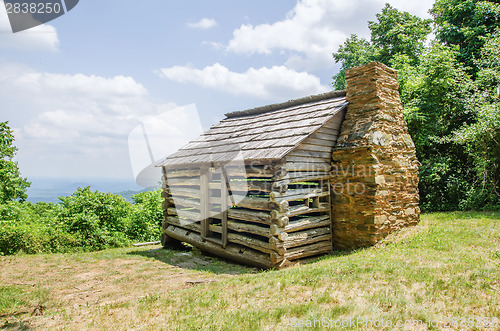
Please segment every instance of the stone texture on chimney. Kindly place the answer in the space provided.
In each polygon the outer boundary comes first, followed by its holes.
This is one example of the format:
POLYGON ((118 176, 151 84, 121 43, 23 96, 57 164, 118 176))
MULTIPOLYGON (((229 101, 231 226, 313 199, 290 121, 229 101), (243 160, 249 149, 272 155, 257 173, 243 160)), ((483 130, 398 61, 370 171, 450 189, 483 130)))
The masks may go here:
POLYGON ((420 215, 418 189, 418 169, 419 163, 416 157, 415 148, 403 117, 396 71, 378 62, 373 62, 363 66, 350 69, 346 74, 348 109, 337 144, 332 154, 333 161, 332 192, 333 243, 336 249, 348 249, 369 246, 378 242, 394 230, 418 223, 420 215))

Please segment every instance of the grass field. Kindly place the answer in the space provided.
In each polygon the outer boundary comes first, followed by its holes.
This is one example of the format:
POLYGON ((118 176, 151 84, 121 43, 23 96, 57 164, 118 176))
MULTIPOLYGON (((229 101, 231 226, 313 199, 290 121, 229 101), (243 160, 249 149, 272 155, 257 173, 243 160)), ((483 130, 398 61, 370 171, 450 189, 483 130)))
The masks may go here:
POLYGON ((157 246, 108 250, 95 253, 37 255, 19 255, 0 258, 0 329, 141 329, 188 330, 211 329, 234 330, 285 330, 303 326, 309 329, 377 329, 427 329, 500 330, 500 324, 495 324, 500 318, 500 213, 472 213, 444 213, 423 215, 419 225, 392 235, 376 247, 348 252, 338 252, 309 263, 278 271, 263 271, 230 263, 192 251, 164 250, 157 246))

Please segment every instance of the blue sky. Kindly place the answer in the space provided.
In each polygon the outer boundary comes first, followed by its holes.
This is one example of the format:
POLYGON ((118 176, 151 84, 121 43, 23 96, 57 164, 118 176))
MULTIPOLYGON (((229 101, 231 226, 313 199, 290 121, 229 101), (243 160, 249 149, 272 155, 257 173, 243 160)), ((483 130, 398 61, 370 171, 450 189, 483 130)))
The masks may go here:
POLYGON ((20 33, 12 34, 2 2, 0 8, 0 121, 8 121, 15 132, 19 165, 24 177, 134 179, 129 150, 129 135, 142 123, 162 117, 165 136, 165 150, 155 150, 155 158, 178 145, 172 135, 179 134, 182 139, 197 135, 201 127, 206 128, 223 118, 225 113, 301 97, 330 90, 331 77, 339 70, 330 55, 352 32, 368 38, 367 20, 374 20, 387 1, 397 8, 422 17, 429 17, 427 10, 432 6, 433 0, 412 1, 346 0, 198 1, 178 1, 82 0, 72 11, 46 24, 20 33), (177 107, 195 104, 198 116, 189 121, 177 121, 177 107))

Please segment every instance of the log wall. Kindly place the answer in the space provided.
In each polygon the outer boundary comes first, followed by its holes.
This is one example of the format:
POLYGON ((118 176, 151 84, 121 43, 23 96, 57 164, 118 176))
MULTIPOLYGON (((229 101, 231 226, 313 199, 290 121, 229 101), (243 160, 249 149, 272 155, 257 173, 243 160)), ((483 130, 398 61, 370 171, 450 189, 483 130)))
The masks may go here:
POLYGON ((246 165, 244 169, 228 167, 224 168, 229 188, 226 198, 224 192, 225 181, 222 169, 212 169, 207 178, 203 179, 203 169, 178 169, 170 171, 165 169, 163 179, 164 214, 162 244, 166 245, 172 239, 189 243, 202 249, 240 262, 266 268, 279 268, 299 259, 332 251, 328 177, 329 173, 327 163, 319 167, 289 162, 280 164, 258 165, 254 164, 246 165))

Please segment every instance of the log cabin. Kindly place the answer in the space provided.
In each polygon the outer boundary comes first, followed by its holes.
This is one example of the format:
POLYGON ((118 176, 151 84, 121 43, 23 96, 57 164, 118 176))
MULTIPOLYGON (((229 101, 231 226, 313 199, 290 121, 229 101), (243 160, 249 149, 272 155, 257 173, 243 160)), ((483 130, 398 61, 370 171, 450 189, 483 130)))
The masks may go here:
POLYGON ((346 89, 226 114, 226 118, 157 165, 162 168, 163 180, 164 215, 162 241, 163 246, 173 241, 186 242, 204 251, 242 263, 263 268, 280 268, 339 249, 351 249, 373 245, 385 238, 390 232, 418 222, 420 211, 418 205, 418 163, 414 146, 403 117, 396 71, 378 62, 373 62, 346 72, 346 89))

